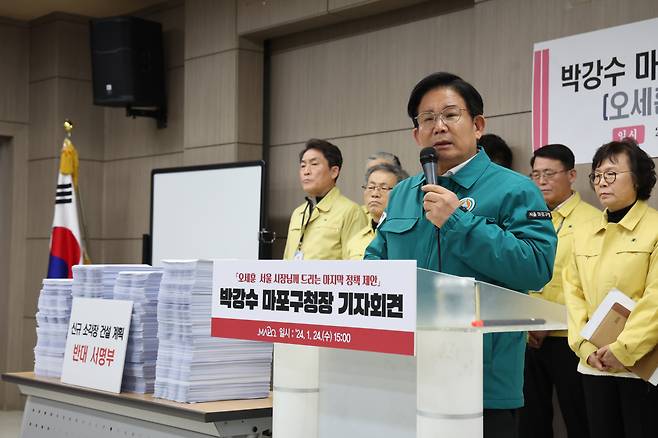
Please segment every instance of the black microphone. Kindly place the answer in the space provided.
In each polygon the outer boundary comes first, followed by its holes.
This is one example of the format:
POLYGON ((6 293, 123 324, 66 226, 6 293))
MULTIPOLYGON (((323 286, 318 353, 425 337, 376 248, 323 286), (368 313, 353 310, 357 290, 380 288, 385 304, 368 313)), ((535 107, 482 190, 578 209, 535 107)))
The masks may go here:
POLYGON ((426 178, 427 184, 437 185, 437 169, 438 157, 434 148, 431 146, 422 149, 420 153, 420 161, 424 174, 426 178))
MULTIPOLYGON (((434 148, 430 146, 422 149, 420 153, 420 161, 427 183, 427 184, 437 185, 437 171, 438 157, 434 148)), ((441 242, 440 239, 440 231, 439 227, 436 227, 437 250, 438 264, 438 272, 442 272, 441 242)))

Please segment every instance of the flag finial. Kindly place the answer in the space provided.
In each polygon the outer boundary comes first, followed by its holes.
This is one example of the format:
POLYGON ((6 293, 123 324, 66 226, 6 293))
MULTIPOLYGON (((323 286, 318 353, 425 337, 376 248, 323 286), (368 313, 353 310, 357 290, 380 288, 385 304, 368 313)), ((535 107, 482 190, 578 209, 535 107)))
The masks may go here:
POLYGON ((63 125, 67 135, 67 137, 71 138, 71 131, 72 131, 74 127, 73 124, 70 119, 65 119, 64 125, 63 125))
POLYGON ((66 119, 63 125, 66 132, 66 136, 64 139, 60 157, 60 173, 67 175, 72 175, 73 183, 74 186, 77 190, 79 161, 77 152, 71 140, 71 132, 73 129, 73 123, 68 119, 66 119))

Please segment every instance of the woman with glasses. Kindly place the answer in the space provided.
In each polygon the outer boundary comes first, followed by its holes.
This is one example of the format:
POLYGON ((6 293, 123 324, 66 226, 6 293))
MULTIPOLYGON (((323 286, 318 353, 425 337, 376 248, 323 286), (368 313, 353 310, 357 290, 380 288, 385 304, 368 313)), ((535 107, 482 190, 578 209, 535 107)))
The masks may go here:
POLYGON ((397 166, 386 163, 380 163, 368 168, 365 178, 366 183, 362 187, 364 191, 364 203, 370 222, 367 226, 362 229, 348 241, 347 248, 347 259, 356 260, 362 260, 367 247, 374 238, 377 226, 380 221, 387 206, 388 202, 389 193, 397 183, 408 176, 402 169, 397 166))
POLYGON ((626 371, 658 344, 658 211, 648 206, 647 201, 656 182, 655 164, 632 138, 608 143, 599 148, 593 158, 590 180, 598 198, 605 210, 600 218, 578 227, 574 232, 572 260, 563 277, 565 297, 568 313, 568 337, 570 346, 580 358, 578 369, 583 375, 583 382, 590 435, 597 438, 612 437, 658 437, 658 389, 626 371), (618 289, 635 301, 636 305, 616 341, 599 349, 579 334, 598 306, 612 289, 618 289))

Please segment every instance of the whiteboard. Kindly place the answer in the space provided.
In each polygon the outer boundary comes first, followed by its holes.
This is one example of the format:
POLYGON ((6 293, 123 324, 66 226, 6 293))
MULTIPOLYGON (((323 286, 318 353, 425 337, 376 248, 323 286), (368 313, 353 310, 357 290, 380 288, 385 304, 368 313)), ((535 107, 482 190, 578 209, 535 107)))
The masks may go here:
POLYGON ((259 259, 259 234, 262 222, 263 188, 263 161, 247 163, 156 169, 152 171, 151 188, 151 258, 153 266, 162 266, 162 260, 171 259, 222 258, 243 259, 259 259))

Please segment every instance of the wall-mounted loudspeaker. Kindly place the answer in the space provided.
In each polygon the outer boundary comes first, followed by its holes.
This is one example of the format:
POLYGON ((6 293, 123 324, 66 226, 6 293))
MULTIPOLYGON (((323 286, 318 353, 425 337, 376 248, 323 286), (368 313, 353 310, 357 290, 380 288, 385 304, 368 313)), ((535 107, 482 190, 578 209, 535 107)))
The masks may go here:
POLYGON ((133 17, 112 17, 110 18, 92 19, 90 23, 90 43, 92 59, 92 76, 94 104, 102 106, 127 107, 127 115, 156 117, 160 126, 166 124, 166 100, 165 96, 162 30, 160 23, 133 17), (152 109, 139 109, 148 107, 152 109))

